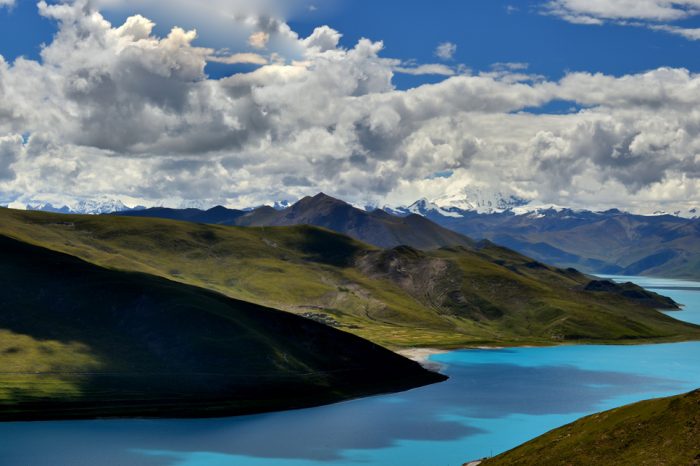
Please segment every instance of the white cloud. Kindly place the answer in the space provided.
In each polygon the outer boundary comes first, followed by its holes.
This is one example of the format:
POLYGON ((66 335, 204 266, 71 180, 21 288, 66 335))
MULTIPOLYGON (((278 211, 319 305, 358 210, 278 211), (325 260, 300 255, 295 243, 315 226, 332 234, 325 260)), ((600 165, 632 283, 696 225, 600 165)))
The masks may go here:
POLYGON ((456 52, 457 48, 456 44, 449 42, 444 42, 439 44, 436 48, 435 52, 434 52, 437 57, 444 60, 451 60, 456 52))
POLYGON ((252 47, 257 49, 261 49, 265 48, 270 39, 270 33, 263 31, 258 31, 251 34, 248 39, 248 44, 252 47))
POLYGON ((550 0, 544 4, 544 12, 561 18, 574 24, 599 25, 609 22, 623 26, 645 27, 654 30, 667 32, 693 40, 700 40, 700 29, 680 27, 671 23, 700 14, 700 0, 550 0))
POLYGON ((314 29, 311 35, 301 41, 304 46, 308 49, 320 53, 336 49, 342 36, 339 32, 327 26, 322 26, 314 29))
POLYGON ((246 64, 263 65, 268 64, 268 59, 256 53, 237 53, 225 55, 218 54, 207 56, 207 62, 214 62, 226 64, 246 64))
POLYGON ((669 25, 647 25, 648 28, 654 30, 666 32, 677 35, 681 36, 689 40, 700 40, 700 28, 686 28, 677 26, 669 25))
POLYGON ((497 71, 521 71, 526 70, 530 67, 528 63, 518 62, 499 62, 491 65, 491 68, 497 71))
POLYGON ((9 135, 5 136, 0 136, 0 181, 15 179, 15 174, 12 165, 18 160, 23 149, 23 138, 19 135, 9 135))
POLYGON ((573 0, 551 0, 545 6, 554 14, 563 16, 567 15, 573 18, 588 18, 594 20, 632 19, 659 21, 674 21, 697 15, 700 11, 700 0, 573 0))
POLYGON ((443 64, 424 64, 416 66, 397 66, 393 68, 394 71, 400 73, 414 75, 431 75, 452 76, 456 74, 455 70, 452 68, 443 64))
POLYGON ((49 199, 118 197, 147 205, 167 200, 195 200, 244 206, 282 198, 289 199, 322 190, 359 203, 366 201, 409 202, 421 196, 435 197, 471 183, 538 197, 541 201, 583 207, 610 206, 657 209, 666 203, 679 205, 700 201, 700 77, 687 70, 664 68, 622 77, 572 72, 557 82, 527 75, 523 64, 498 64, 490 74, 452 76, 438 83, 396 91, 391 81, 397 68, 448 73, 444 65, 404 64, 383 56, 383 43, 364 39, 345 49, 339 45, 340 33, 328 27, 317 28, 309 37, 295 40, 300 55, 293 60, 238 51, 221 53, 196 45, 196 32, 175 28, 164 38, 155 37, 151 20, 135 15, 116 28, 86 3, 41 5, 41 13, 59 23, 59 31, 37 61, 21 58, 10 64, 0 58, 0 198, 23 196, 49 199), (258 69, 218 80, 208 78, 203 70, 209 59, 256 61, 261 58, 258 69), (557 100, 569 101, 585 109, 565 115, 536 115, 522 111, 557 100), (448 178, 434 178, 436 172, 452 172, 448 178))
POLYGON ((15 0, 0 0, 0 8, 5 7, 10 7, 14 6, 15 2, 15 0))

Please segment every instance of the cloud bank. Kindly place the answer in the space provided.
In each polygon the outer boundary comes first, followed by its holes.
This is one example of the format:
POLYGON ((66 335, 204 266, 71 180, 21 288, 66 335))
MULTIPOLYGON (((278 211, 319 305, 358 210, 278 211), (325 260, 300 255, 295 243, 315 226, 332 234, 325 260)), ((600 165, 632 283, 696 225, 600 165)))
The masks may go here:
MULTIPOLYGON (((215 80, 206 75, 205 66, 218 52, 197 45, 197 32, 174 27, 166 37, 155 37, 151 20, 137 14, 120 25, 111 25, 86 1, 62 4, 38 3, 41 14, 59 24, 57 35, 42 51, 40 62, 19 58, 11 64, 0 58, 0 191, 5 203, 23 197, 57 202, 73 198, 111 197, 148 205, 194 199, 240 207, 325 191, 358 203, 403 203, 456 191, 467 185, 506 191, 547 202, 578 207, 620 207, 643 210, 686 205, 700 198, 700 77, 684 69, 662 69, 620 77, 574 72, 556 82, 528 75, 523 64, 497 65, 491 74, 455 74, 438 83, 400 91, 391 83, 400 61, 382 56, 383 43, 363 38, 349 48, 339 47, 340 33, 324 25, 307 37, 294 39, 300 55, 292 57, 229 54, 232 60, 262 65, 253 71, 215 80), (547 103, 568 101, 575 110, 565 114, 546 114, 547 103)), ((440 65, 426 65, 435 73, 452 74, 440 65)))

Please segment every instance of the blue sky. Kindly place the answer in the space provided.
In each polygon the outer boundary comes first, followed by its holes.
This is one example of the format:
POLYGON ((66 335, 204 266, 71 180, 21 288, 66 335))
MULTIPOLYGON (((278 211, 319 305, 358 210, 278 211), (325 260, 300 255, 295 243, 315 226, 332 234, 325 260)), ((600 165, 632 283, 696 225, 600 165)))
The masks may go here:
MULTIPOLYGON (((384 40, 387 55, 407 60, 416 59, 421 62, 436 61, 433 53, 438 43, 448 41, 458 45, 454 60, 476 70, 488 70, 492 64, 500 62, 521 62, 530 64, 529 71, 556 80, 568 71, 587 71, 618 75, 648 70, 663 66, 682 67, 697 70, 700 57, 700 41, 691 42, 683 38, 641 28, 633 28, 614 25, 592 26, 571 24, 555 17, 538 14, 542 1, 465 0, 399 1, 353 0, 334 9, 322 21, 344 33, 344 43, 351 44, 362 36, 384 40), (516 4, 517 10, 508 9, 516 4)), ((315 21, 301 19, 291 22, 302 35, 313 30, 315 21)), ((415 84, 415 78, 403 77, 400 82, 403 86, 415 84)), ((700 27, 700 18, 688 21, 690 26, 700 27)))
MULTIPOLYGON (((314 2, 315 10, 300 9, 287 22, 301 36, 306 36, 321 24, 326 24, 343 33, 341 44, 351 48, 361 37, 384 41, 386 56, 425 63, 441 61, 434 55, 436 46, 444 41, 454 43, 457 47, 453 60, 443 61, 450 65, 463 64, 475 71, 488 71, 494 63, 516 62, 529 64, 528 72, 556 79, 571 71, 600 72, 617 76, 645 71, 664 66, 685 68, 697 72, 700 64, 700 41, 691 41, 679 36, 644 28, 607 24, 596 26, 569 23, 555 16, 541 14, 544 1, 467 0, 463 1, 445 0, 336 0, 329 2, 314 2)), ((18 0, 13 8, 0 10, 0 53, 9 61, 20 55, 36 59, 42 43, 49 42, 56 29, 55 23, 38 16, 35 0, 18 0)), ((206 25, 182 21, 177 24, 187 28, 197 28, 200 36, 199 45, 221 48, 231 46, 225 39, 207 31, 206 25)), ((412 76, 399 74, 395 78, 396 86, 403 89, 423 83, 443 80, 441 76, 412 76)), ((250 70, 251 66, 229 66, 208 64, 208 73, 214 77, 250 70)), ((107 19, 117 25, 136 10, 114 11, 107 9, 102 11, 107 19)), ((156 11, 156 34, 165 35, 173 25, 156 11)), ((700 28, 700 16, 675 23, 685 27, 700 28)))

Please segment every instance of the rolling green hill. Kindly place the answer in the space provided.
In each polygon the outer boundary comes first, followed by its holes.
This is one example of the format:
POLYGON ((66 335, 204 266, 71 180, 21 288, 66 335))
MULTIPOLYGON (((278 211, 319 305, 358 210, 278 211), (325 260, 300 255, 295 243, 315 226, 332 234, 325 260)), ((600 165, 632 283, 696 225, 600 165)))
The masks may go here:
POLYGON ((104 269, 71 256, 0 236, 0 377, 0 420, 124 416, 196 416, 229 415, 315 405, 359 396, 399 390, 444 380, 443 376, 425 370, 416 363, 358 337, 297 316, 225 297, 217 293, 144 274, 104 269))
POLYGON ((649 400, 586 417, 545 434, 510 451, 491 459, 482 462, 480 466, 528 466, 550 465, 575 466, 604 465, 635 466, 700 465, 700 389, 687 394, 668 398, 649 400))
POLYGON ((487 344, 505 345, 574 342, 604 342, 627 343, 699 339, 700 327, 679 322, 653 308, 671 305, 653 293, 636 295, 630 289, 589 287, 591 279, 577 272, 553 268, 487 242, 468 247, 445 248, 423 252, 406 246, 383 250, 330 231, 310 226, 276 227, 231 227, 145 218, 66 215, 0 209, 0 234, 79 257, 100 266, 155 275, 220 292, 234 298, 300 314, 392 348, 415 346, 459 347, 487 344))

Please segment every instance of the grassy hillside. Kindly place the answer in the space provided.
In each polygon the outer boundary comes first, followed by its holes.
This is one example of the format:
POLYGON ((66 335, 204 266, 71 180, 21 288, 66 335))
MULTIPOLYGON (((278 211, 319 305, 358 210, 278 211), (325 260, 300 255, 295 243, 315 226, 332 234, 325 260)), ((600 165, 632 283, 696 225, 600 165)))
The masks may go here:
POLYGON ((355 336, 297 316, 229 298, 213 292, 147 275, 104 269, 70 256, 0 236, 0 381, 0 420, 120 416, 200 416, 237 414, 306 406, 371 394, 404 389, 443 380, 443 376, 426 371, 417 364, 355 336))
POLYGON ((573 423, 552 431, 508 452, 481 463, 482 466, 518 465, 523 466, 555 465, 570 466, 609 465, 629 466, 700 465, 700 389, 684 395, 645 401, 583 418, 573 423))
POLYGON ((671 341, 700 338, 700 328, 679 322, 653 309, 667 304, 662 300, 634 299, 617 289, 607 290, 585 290, 591 279, 575 271, 555 269, 486 242, 469 248, 455 247, 426 252, 404 247, 382 250, 323 229, 306 226, 284 227, 229 227, 154 219, 102 216, 74 216, 0 209, 0 234, 67 253, 104 267, 143 272, 218 291, 231 297, 293 312, 337 327, 388 347, 423 346, 456 347, 486 344, 547 344, 563 342, 616 342, 671 341))

